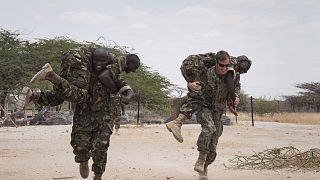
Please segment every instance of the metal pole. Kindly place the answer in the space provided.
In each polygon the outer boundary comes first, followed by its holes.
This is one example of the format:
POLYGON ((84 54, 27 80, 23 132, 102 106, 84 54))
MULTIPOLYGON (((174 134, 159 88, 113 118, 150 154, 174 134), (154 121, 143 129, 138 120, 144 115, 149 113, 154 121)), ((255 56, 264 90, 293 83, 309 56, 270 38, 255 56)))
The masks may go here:
POLYGON ((251 95, 250 99, 251 103, 251 112, 252 122, 252 126, 254 126, 254 122, 253 113, 253 99, 251 95))

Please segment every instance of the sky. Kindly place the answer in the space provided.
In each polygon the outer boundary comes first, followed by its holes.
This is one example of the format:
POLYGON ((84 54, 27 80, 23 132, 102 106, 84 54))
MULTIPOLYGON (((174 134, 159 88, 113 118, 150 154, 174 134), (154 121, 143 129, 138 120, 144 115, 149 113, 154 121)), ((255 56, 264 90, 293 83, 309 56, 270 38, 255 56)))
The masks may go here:
POLYGON ((253 63, 247 74, 241 75, 242 90, 250 96, 271 99, 280 99, 283 95, 295 95, 300 89, 295 88, 296 83, 315 82, 320 82, 320 46, 320 1, 316 0, 183 0, 89 0, 0 0, 0 28, 13 31, 17 30, 24 35, 21 37, 26 39, 51 38, 65 36, 78 41, 96 41, 100 38, 99 42, 106 43, 112 45, 115 41, 118 45, 132 47, 144 63, 154 71, 158 72, 180 87, 186 87, 186 83, 180 72, 181 63, 188 55, 226 50, 232 56, 246 55, 253 63))

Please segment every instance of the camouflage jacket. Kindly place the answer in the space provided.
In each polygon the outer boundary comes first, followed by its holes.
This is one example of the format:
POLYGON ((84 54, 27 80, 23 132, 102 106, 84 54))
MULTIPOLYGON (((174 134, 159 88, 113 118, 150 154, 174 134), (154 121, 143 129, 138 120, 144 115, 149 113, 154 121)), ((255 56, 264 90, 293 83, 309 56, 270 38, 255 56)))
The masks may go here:
POLYGON ((226 105, 227 95, 227 91, 225 81, 225 76, 219 77, 215 74, 215 66, 209 68, 206 74, 206 77, 201 81, 205 82, 204 93, 204 104, 211 109, 216 112, 220 112, 224 110, 226 105))
POLYGON ((95 123, 99 123, 110 122, 111 124, 111 100, 110 93, 108 90, 100 81, 97 74, 91 74, 90 79, 89 86, 86 97, 83 101, 78 102, 76 105, 73 121, 74 125, 77 126, 86 127, 90 127, 95 123))

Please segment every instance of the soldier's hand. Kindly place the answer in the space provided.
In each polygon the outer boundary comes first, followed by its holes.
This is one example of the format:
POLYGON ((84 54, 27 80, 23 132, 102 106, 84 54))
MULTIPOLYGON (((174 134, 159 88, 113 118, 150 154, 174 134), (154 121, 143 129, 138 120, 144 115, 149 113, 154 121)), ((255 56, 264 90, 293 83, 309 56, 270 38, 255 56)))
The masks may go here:
POLYGON ((121 100, 123 104, 128 105, 130 101, 131 100, 125 97, 124 96, 121 100))
POLYGON ((237 107, 238 106, 240 102, 240 98, 238 97, 236 97, 234 103, 235 107, 237 107))
POLYGON ((198 92, 202 89, 202 87, 200 83, 201 82, 195 81, 193 82, 188 82, 187 86, 191 91, 198 92))

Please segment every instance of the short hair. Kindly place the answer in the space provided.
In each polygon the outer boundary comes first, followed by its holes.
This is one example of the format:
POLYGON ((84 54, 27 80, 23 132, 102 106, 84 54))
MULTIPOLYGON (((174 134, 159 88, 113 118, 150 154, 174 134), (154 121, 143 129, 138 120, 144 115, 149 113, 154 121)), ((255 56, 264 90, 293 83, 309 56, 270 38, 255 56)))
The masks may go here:
POLYGON ((128 62, 132 62, 138 66, 140 66, 140 61, 139 57, 135 54, 128 54, 126 57, 126 61, 128 62))
POLYGON ((217 51, 216 58, 216 62, 224 61, 228 59, 230 59, 230 57, 229 53, 223 50, 222 50, 218 52, 217 51))

